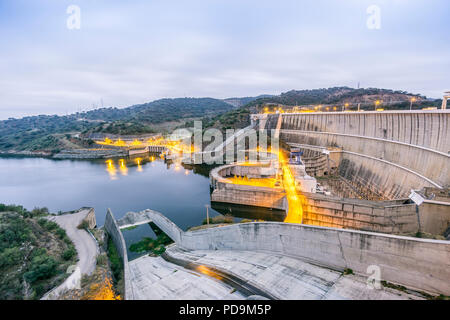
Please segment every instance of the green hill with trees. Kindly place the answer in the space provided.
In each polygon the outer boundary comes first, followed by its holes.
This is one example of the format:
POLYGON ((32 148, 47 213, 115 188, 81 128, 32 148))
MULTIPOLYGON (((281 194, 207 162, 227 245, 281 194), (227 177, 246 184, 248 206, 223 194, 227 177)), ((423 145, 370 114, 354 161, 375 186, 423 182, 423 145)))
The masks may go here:
POLYGON ((341 106, 346 103, 350 104, 349 108, 355 109, 359 102, 362 109, 372 110, 376 100, 382 100, 384 109, 408 109, 410 105, 409 100, 415 98, 414 107, 419 108, 440 105, 441 100, 430 100, 423 96, 402 91, 396 91, 387 89, 367 88, 358 89, 346 87, 336 87, 310 90, 293 90, 277 95, 264 95, 256 97, 230 98, 224 100, 209 98, 190 98, 162 99, 125 108, 103 108, 64 116, 50 115, 41 115, 0 121, 0 152, 19 152, 24 151, 39 152, 56 152, 63 149, 92 146, 81 137, 90 133, 108 133, 126 135, 134 135, 152 133, 162 130, 160 124, 175 122, 177 126, 185 127, 191 124, 192 119, 203 119, 203 128, 214 127, 222 129, 241 128, 248 125, 250 113, 259 111, 267 105, 300 106, 320 104, 341 106))

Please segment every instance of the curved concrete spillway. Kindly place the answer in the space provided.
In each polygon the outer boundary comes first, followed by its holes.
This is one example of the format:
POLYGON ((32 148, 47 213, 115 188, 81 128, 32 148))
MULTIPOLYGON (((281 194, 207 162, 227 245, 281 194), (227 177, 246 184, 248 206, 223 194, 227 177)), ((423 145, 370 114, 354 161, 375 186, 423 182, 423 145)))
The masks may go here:
MULTIPOLYGON (((257 252, 290 257, 315 265, 341 272, 345 269, 351 269, 355 274, 367 277, 369 267, 374 266, 379 267, 381 279, 387 281, 405 286, 409 288, 437 294, 450 295, 450 242, 445 241, 421 239, 367 232, 293 224, 266 222, 238 224, 187 232, 183 232, 172 222, 160 213, 152 210, 146 210, 140 213, 133 213, 127 214, 127 218, 118 223, 111 221, 118 231, 118 224, 127 225, 152 221, 174 240, 179 249, 189 251, 210 251, 257 252)), ((126 288, 131 288, 129 277, 125 277, 126 288)), ((120 238, 121 234, 114 231, 111 236, 120 238)), ((132 294, 128 294, 126 299, 133 298, 132 294)))

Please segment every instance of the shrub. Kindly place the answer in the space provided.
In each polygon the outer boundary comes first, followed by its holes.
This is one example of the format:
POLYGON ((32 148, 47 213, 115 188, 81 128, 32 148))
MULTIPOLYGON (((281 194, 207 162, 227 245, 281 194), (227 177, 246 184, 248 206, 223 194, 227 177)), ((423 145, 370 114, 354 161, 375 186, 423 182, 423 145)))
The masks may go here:
POLYGON ((47 230, 49 231, 53 231, 59 229, 59 228, 58 224, 52 221, 48 221, 47 219, 47 221, 43 227, 47 230))
POLYGON ((35 207, 31 212, 31 216, 36 217, 36 216, 47 215, 49 214, 49 212, 48 208, 44 207, 40 208, 35 207))
POLYGON ((108 255, 111 266, 111 268, 114 278, 115 281, 118 281, 121 277, 123 266, 122 260, 118 253, 116 248, 111 238, 109 238, 108 242, 108 246, 107 251, 108 249, 108 255))
POLYGON ((76 251, 74 247, 72 245, 71 247, 65 250, 62 255, 62 258, 67 261, 74 257, 76 255, 76 251))
POLYGON ((87 230, 89 227, 89 225, 88 221, 84 220, 78 225, 78 227, 76 228, 81 229, 87 230))
MULTIPOLYGON (((210 224, 214 224, 229 223, 233 223, 233 217, 230 215, 221 215, 214 217, 210 218, 210 224)), ((207 220, 206 217, 203 221, 203 225, 207 224, 207 220)))
POLYGON ((33 257, 29 269, 29 271, 24 274, 25 279, 30 283, 34 283, 35 281, 49 278, 56 274, 57 263, 54 258, 47 255, 47 253, 39 253, 33 257))
POLYGON ((102 255, 97 256, 97 260, 96 261, 97 265, 102 266, 106 266, 108 261, 108 259, 106 255, 104 254, 100 254, 102 255))
POLYGON ((55 233, 57 234, 57 235, 60 239, 64 239, 66 236, 66 231, 64 229, 60 228, 58 228, 55 233))
POLYGON ((12 248, 7 248, 3 250, 0 254, 0 267, 5 267, 17 264, 22 260, 22 254, 19 247, 14 247, 12 248))

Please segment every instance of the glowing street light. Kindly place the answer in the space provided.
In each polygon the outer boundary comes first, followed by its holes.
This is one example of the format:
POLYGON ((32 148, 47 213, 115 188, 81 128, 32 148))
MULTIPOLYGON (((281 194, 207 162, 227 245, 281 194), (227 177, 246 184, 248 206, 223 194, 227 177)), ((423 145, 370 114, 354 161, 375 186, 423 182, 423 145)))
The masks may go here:
POLYGON ((412 109, 413 102, 417 101, 415 100, 417 99, 413 97, 413 98, 410 99, 410 112, 412 109))
POLYGON ((382 103, 382 100, 376 100, 375 103, 375 110, 377 110, 379 105, 382 103))

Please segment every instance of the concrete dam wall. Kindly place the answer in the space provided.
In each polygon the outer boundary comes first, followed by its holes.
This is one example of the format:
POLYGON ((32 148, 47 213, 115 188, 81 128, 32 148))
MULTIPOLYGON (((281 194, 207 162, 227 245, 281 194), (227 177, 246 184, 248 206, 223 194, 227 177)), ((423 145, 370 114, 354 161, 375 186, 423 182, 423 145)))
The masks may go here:
POLYGON ((434 111, 348 112, 322 113, 311 113, 268 115, 268 120, 264 121, 266 129, 275 129, 274 124, 276 119, 282 118, 281 133, 280 138, 286 142, 306 145, 328 147, 337 147, 343 150, 342 158, 344 166, 340 172, 343 177, 356 182, 363 186, 369 185, 387 199, 392 199, 404 197, 413 189, 420 189, 424 187, 444 187, 450 185, 450 112, 445 110, 434 111))
POLYGON ((375 266, 380 268, 382 280, 403 285, 412 289, 425 291, 435 294, 450 295, 450 245, 449 241, 428 240, 349 230, 302 225, 271 222, 239 224, 183 233, 180 242, 176 244, 187 250, 239 250, 272 252, 297 258, 318 265, 341 271, 347 268, 352 269, 356 274, 369 276, 369 266, 375 266))
MULTIPOLYGON (((412 234, 418 231, 441 234, 446 230, 449 216, 444 213, 440 215, 439 223, 436 223, 436 217, 424 204, 417 213, 414 203, 406 203, 408 199, 402 199, 386 201, 370 201, 358 199, 349 199, 312 193, 300 193, 304 195, 302 202, 303 214, 303 223, 318 226, 360 230, 393 234, 412 234)), ((283 210, 289 210, 285 190, 281 187, 270 188, 266 187, 232 184, 224 176, 235 175, 261 175, 267 168, 254 166, 240 166, 236 164, 231 164, 213 169, 210 174, 211 185, 214 190, 211 195, 211 202, 244 205, 283 210)))
POLYGON ((294 224, 270 222, 246 223, 187 232, 183 232, 172 222, 160 213, 152 210, 147 210, 134 215, 141 215, 169 234, 173 235, 177 246, 187 250, 234 250, 271 252, 297 258, 318 265, 336 270, 342 271, 348 268, 361 275, 369 276, 368 266, 376 266, 380 268, 382 280, 402 285, 412 289, 425 291, 435 294, 441 294, 450 295, 450 242, 446 241, 421 239, 367 232, 294 224))
POLYGON ((410 145, 419 146, 442 152, 446 154, 450 151, 450 110, 420 111, 395 111, 373 112, 343 112, 288 114, 282 114, 283 120, 282 129, 291 129, 305 131, 312 131, 338 133, 366 137, 376 138, 405 143, 410 145))

